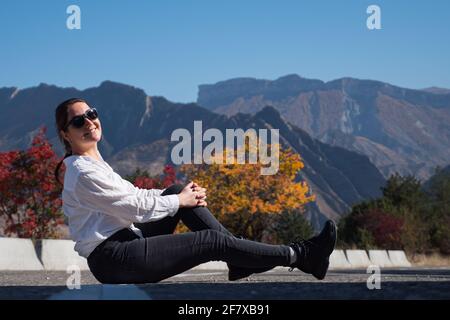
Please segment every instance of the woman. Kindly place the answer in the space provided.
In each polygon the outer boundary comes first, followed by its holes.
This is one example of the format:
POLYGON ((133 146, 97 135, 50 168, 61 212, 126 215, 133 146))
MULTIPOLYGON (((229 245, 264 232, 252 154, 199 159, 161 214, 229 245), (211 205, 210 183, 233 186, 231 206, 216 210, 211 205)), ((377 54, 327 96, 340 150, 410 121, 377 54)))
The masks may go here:
POLYGON ((310 239, 285 245, 272 245, 236 238, 218 222, 207 208, 206 189, 193 182, 184 186, 175 185, 163 190, 156 189, 148 190, 138 188, 120 177, 103 159, 98 150, 98 143, 102 136, 102 128, 97 111, 89 106, 84 99, 70 99, 60 103, 55 112, 57 131, 66 151, 66 155, 55 171, 57 181, 62 161, 66 167, 62 197, 64 214, 68 217, 71 236, 76 243, 75 249, 81 256, 86 257, 92 274, 102 283, 142 283, 157 282, 183 272, 199 264, 214 260, 226 261, 229 268, 229 280, 236 280, 280 266, 297 268, 322 280, 328 270, 329 258, 336 243, 336 226, 329 220, 320 234, 310 239), (193 232, 172 234, 180 220, 193 232))

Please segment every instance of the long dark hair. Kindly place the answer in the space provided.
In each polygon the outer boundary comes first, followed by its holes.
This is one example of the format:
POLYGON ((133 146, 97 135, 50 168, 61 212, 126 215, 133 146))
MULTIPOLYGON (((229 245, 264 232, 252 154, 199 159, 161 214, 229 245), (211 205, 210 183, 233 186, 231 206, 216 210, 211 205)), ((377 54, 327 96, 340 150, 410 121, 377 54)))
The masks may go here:
POLYGON ((70 144, 61 134, 60 130, 67 131, 67 127, 66 127, 68 120, 68 111, 69 107, 76 103, 81 102, 85 103, 89 105, 86 101, 80 98, 71 98, 60 103, 57 107, 55 111, 55 115, 57 134, 60 140, 63 144, 65 149, 65 153, 64 157, 58 164, 55 169, 54 175, 57 181, 62 184, 59 178, 59 171, 64 159, 72 155, 72 149, 70 144))

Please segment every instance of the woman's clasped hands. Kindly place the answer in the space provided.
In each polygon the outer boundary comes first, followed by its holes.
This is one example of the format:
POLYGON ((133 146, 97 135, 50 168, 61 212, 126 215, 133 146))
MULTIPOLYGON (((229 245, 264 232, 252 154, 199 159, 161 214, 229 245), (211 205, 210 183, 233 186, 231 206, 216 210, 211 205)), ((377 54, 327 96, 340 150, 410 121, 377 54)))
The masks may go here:
POLYGON ((178 195, 179 198, 180 208, 186 207, 207 206, 207 202, 205 201, 206 197, 206 189, 200 186, 196 182, 190 181, 183 189, 178 195))

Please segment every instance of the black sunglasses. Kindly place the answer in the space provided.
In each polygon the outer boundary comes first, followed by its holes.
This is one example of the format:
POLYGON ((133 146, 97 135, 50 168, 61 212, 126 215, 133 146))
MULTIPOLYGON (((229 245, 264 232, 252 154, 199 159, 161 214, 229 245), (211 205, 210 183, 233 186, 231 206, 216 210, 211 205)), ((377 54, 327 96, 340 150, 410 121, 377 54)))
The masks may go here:
POLYGON ((85 124, 85 118, 86 118, 90 120, 94 120, 98 118, 98 113, 96 109, 95 108, 91 108, 86 111, 83 115, 79 115, 74 117, 66 124, 65 129, 67 129, 71 124, 76 128, 80 128, 84 126, 85 124))

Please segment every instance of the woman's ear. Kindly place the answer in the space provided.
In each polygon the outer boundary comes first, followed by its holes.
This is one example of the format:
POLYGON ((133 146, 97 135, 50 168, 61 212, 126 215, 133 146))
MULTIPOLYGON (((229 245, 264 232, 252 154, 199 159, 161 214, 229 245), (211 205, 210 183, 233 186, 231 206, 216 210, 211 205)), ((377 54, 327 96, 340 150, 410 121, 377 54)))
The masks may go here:
POLYGON ((67 133, 63 130, 60 130, 60 133, 63 138, 64 139, 68 141, 70 144, 70 140, 67 133))

